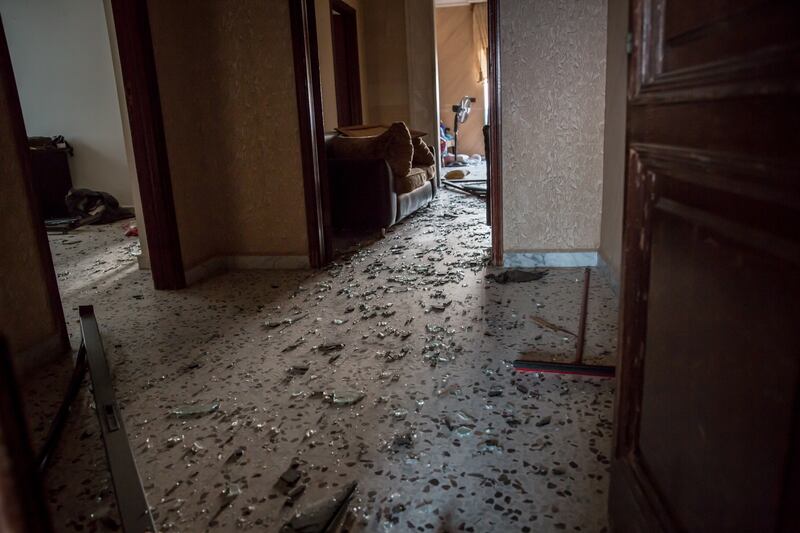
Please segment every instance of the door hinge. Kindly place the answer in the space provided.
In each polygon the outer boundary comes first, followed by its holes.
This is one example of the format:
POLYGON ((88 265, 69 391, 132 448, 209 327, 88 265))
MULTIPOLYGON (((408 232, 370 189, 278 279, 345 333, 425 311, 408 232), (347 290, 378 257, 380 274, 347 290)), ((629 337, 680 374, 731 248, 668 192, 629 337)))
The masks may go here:
POLYGON ((633 48, 633 36, 631 32, 626 33, 626 52, 628 55, 632 54, 633 48))

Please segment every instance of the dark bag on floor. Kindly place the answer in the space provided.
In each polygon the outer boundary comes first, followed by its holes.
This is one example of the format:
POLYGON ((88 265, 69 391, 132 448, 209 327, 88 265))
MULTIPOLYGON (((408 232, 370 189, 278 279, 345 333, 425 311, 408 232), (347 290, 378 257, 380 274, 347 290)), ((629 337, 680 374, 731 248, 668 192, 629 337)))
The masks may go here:
POLYGON ((85 189, 70 189, 65 198, 66 205, 70 215, 81 219, 81 225, 90 224, 103 224, 134 217, 133 209, 120 207, 118 202, 111 194, 85 189))

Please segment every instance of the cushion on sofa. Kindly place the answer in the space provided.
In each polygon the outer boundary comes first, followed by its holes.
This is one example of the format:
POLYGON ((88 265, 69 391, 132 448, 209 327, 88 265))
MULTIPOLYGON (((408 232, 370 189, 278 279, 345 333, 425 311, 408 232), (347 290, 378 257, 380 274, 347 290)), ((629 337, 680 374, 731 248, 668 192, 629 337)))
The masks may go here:
POLYGON ((428 166, 424 166, 414 167, 417 168, 422 168, 425 170, 427 177, 428 180, 432 180, 435 178, 436 174, 436 166, 434 165, 430 165, 428 166))
POLYGON ((396 194, 404 194, 412 191, 424 185, 428 180, 427 174, 424 168, 414 167, 404 176, 399 176, 395 173, 394 182, 394 186, 396 194))
POLYGON ((411 168, 413 153, 410 132, 403 122, 395 122, 383 134, 373 137, 336 137, 330 141, 329 156, 338 159, 385 159, 396 176, 406 176, 411 168))
POLYGON ((430 166, 435 164, 435 159, 434 155, 426 143, 419 137, 412 137, 413 153, 413 158, 412 160, 413 166, 430 166))

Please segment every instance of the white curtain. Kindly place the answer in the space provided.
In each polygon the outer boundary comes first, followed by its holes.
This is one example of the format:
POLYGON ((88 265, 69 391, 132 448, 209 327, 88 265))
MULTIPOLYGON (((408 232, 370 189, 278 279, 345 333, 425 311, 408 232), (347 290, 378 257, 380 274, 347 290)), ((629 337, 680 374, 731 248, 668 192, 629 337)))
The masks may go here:
POLYGON ((472 3, 472 10, 473 36, 474 48, 477 58, 479 69, 479 77, 478 82, 482 83, 487 81, 488 75, 488 15, 486 3, 472 3))

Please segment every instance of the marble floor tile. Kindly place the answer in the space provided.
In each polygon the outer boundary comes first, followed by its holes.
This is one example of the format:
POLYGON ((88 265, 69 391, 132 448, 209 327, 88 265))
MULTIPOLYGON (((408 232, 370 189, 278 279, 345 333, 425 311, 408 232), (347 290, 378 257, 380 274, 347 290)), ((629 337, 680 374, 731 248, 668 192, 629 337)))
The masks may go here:
MULTIPOLYGON (((218 276, 181 291, 155 292, 147 272, 136 270, 136 239, 124 238, 120 224, 82 229, 66 236, 50 236, 72 342, 78 344, 77 304, 94 303, 128 435, 160 531, 277 531, 296 513, 352 482, 358 482, 343 528, 349 531, 605 531, 614 380, 515 372, 511 363, 521 353, 535 350, 551 360, 571 357, 575 339, 538 326, 530 317, 539 316, 573 331, 577 326, 583 269, 551 269, 537 282, 499 284, 486 278, 490 237, 481 200, 443 190, 431 205, 390 230, 386 237, 350 254, 323 271, 239 271, 218 276), (209 407, 208 413, 190 417, 175 416, 184 406, 209 407), (278 481, 291 466, 290 485, 278 481)), ((44 484, 57 531, 115 531, 120 526, 90 393, 84 386, 44 484)), ((589 360, 614 364, 617 301, 599 274, 592 285, 587 352, 589 360)), ((69 375, 69 359, 40 371, 24 384, 34 441, 40 444, 69 375)))

